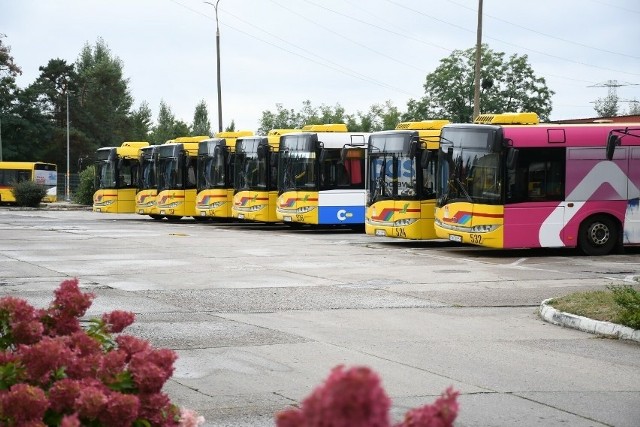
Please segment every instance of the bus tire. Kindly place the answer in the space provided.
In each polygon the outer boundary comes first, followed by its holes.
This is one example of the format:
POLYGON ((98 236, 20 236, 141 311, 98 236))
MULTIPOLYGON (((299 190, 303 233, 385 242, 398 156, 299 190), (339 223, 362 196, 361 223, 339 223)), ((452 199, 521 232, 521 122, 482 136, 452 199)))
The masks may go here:
POLYGON ((619 236, 618 227, 613 219, 607 216, 601 215, 597 215, 588 218, 581 224, 579 232, 578 243, 579 247, 584 254, 592 256, 606 255, 612 252, 618 245, 619 236))

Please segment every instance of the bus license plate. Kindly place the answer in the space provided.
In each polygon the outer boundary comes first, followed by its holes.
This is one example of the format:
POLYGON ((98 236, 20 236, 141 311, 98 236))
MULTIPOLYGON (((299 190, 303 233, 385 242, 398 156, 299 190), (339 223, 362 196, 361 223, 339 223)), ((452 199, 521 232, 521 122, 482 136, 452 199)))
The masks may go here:
POLYGON ((292 221, 292 217, 290 216, 284 216, 283 219, 283 221, 287 222, 291 222, 292 221))
POLYGON ((205 215, 206 217, 206 212, 205 211, 201 211, 200 214, 200 216, 204 217, 205 215))
POLYGON ((245 215, 243 214, 238 214, 237 218, 240 219, 244 219, 245 217, 245 215))
POLYGON ((460 243, 462 243, 462 236, 451 234, 449 236, 449 240, 452 241, 460 243))
POLYGON ((378 236, 382 237, 386 237, 386 231, 384 230, 379 229, 375 230, 375 235, 378 236))

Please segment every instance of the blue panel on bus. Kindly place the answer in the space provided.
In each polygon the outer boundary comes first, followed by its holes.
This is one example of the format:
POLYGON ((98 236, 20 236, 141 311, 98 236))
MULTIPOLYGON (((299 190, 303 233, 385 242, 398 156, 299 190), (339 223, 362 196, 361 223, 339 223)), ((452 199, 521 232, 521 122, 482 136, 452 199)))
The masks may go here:
POLYGON ((319 208, 319 224, 363 224, 365 216, 365 206, 323 206, 319 208))

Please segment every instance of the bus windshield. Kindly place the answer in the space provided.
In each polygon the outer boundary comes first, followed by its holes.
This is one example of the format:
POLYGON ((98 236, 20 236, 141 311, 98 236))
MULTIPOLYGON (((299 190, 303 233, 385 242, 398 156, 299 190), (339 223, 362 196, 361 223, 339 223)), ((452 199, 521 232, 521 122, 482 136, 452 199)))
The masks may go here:
POLYGON ((369 205, 381 200, 402 198, 407 199, 415 198, 418 192, 416 186, 417 181, 416 172, 415 157, 410 156, 410 144, 412 137, 412 133, 383 133, 371 135, 369 141, 370 157, 369 194, 369 205))
POLYGON ((309 191, 318 190, 316 144, 312 134, 307 134, 303 135, 285 135, 281 138, 280 153, 280 166, 278 170, 278 188, 280 192, 295 190, 302 190, 309 191))
MULTIPOLYGON (((246 139, 237 143, 236 149, 235 172, 235 176, 234 181, 236 190, 267 190, 269 186, 268 183, 268 156, 258 156, 258 148, 263 141, 256 139, 246 139)), ((263 148, 266 152, 267 147, 263 144, 263 148)))
POLYGON ((117 188, 117 158, 110 158, 110 159, 98 161, 96 163, 96 189, 108 189, 117 188))
POLYGON ((226 161, 224 153, 224 150, 216 150, 212 156, 204 155, 200 155, 198 158, 198 190, 216 188, 227 188, 226 171, 226 161))
POLYGON ((140 155, 140 169, 141 171, 139 184, 139 189, 142 190, 152 189, 156 188, 156 163, 152 156, 140 155))
POLYGON ((502 204, 502 194, 500 158, 501 153, 493 148, 497 146, 495 129, 477 126, 473 128, 458 128, 452 129, 444 128, 442 132, 440 157, 438 163, 437 186, 437 206, 441 207, 451 201, 465 201, 484 204, 502 204))
POLYGON ((159 157, 157 166, 158 174, 158 190, 160 191, 170 189, 182 188, 181 176, 179 168, 179 162, 177 157, 159 157))

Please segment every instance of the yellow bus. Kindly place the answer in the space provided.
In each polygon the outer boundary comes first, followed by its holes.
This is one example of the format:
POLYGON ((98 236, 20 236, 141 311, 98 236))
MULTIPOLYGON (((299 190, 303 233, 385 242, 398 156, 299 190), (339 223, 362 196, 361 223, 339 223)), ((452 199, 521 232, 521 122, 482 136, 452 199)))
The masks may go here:
POLYGON ((200 141, 198 150, 197 171, 197 179, 196 214, 201 218, 231 218, 231 209, 233 198, 233 170, 236 142, 237 138, 252 135, 252 131, 235 131, 233 132, 219 132, 213 138, 200 141))
POLYGON ((134 213, 138 181, 139 161, 138 157, 140 148, 149 146, 149 142, 137 141, 126 141, 119 147, 106 147, 100 148, 96 151, 95 172, 95 186, 96 190, 93 196, 93 211, 104 213, 134 213))
POLYGON ((365 221, 365 232, 369 235, 420 240, 437 239, 434 227, 435 193, 435 175, 440 133, 443 126, 449 124, 448 120, 427 120, 414 122, 404 122, 397 125, 395 130, 375 132, 371 134, 368 143, 369 161, 367 187, 367 205, 365 221))
POLYGON ((136 195, 136 213, 142 215, 148 215, 155 219, 160 219, 164 218, 159 213, 156 205, 157 189, 157 151, 158 145, 150 145, 139 150, 139 160, 140 170, 138 184, 138 191, 136 195))
POLYGON ((279 146, 281 136, 288 133, 300 132, 300 129, 273 129, 265 136, 239 138, 236 144, 236 151, 234 173, 234 187, 235 193, 233 197, 232 216, 237 219, 261 222, 279 222, 276 213, 276 203, 278 195, 277 178, 279 146))
POLYGON ((16 202, 15 198, 12 191, 16 183, 24 181, 33 181, 44 186, 46 190, 46 194, 42 201, 47 202, 53 202, 57 201, 57 167, 55 164, 40 162, 20 162, 4 161, 0 163, 0 203, 8 203, 12 204, 16 202))
POLYGON ((169 141, 157 147, 157 187, 158 193, 156 198, 157 214, 171 221, 176 221, 185 216, 190 216, 199 219, 195 210, 197 189, 197 162, 199 142, 211 138, 207 136, 190 136, 188 137, 179 137, 169 141))

